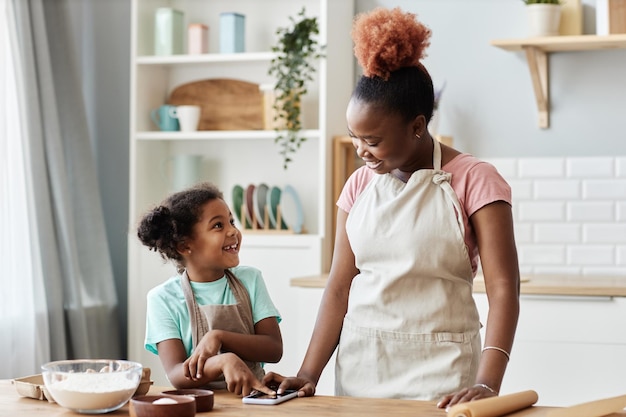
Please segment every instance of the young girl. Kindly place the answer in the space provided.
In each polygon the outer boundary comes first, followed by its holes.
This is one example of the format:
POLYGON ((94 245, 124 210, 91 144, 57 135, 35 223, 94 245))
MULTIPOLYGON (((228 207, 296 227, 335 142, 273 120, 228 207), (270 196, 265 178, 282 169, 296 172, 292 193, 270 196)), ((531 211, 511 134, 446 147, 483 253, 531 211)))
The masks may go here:
POLYGON ((260 271, 252 267, 238 266, 242 234, 235 226, 233 216, 220 191, 211 183, 202 183, 174 194, 143 216, 138 227, 138 236, 142 243, 176 265, 178 274, 150 291, 147 296, 146 349, 159 355, 170 383, 176 388, 209 387, 214 389, 227 387, 233 393, 245 395, 256 389, 271 395, 273 391, 259 382, 264 374, 261 362, 278 362, 282 356, 283 348, 279 326, 280 316, 269 296, 260 271))

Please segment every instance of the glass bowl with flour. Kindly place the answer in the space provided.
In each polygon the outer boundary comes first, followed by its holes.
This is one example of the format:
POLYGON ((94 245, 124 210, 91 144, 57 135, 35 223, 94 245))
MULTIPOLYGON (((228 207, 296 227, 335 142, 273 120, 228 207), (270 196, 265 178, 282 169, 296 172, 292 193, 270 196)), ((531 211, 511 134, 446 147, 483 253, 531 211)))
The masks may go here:
POLYGON ((55 402, 64 407, 76 412, 88 414, 96 414, 107 413, 121 408, 132 396, 140 383, 142 372, 142 365, 136 362, 121 360, 67 360, 50 362, 42 366, 42 373, 45 386, 55 402))

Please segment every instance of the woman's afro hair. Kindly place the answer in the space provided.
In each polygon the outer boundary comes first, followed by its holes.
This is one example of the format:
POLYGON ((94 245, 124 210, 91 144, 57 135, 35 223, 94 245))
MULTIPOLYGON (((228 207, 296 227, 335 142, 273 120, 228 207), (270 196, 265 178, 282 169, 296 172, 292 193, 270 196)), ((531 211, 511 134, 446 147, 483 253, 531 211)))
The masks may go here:
POLYGON ((430 44, 429 39, 432 31, 416 20, 416 14, 404 12, 399 8, 389 9, 379 7, 369 12, 360 14, 355 17, 352 30, 352 38, 354 42, 354 53, 363 70, 363 75, 367 77, 377 76, 387 81, 391 73, 401 68, 420 65, 420 60, 426 56, 424 51, 430 44))

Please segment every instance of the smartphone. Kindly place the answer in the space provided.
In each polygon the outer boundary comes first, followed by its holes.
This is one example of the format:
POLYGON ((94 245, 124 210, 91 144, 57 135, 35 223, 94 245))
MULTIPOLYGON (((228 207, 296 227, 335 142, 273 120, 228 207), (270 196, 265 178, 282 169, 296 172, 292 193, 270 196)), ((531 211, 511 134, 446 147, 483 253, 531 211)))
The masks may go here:
POLYGON ((266 394, 262 392, 258 392, 249 395, 242 398, 242 402, 246 404, 274 405, 284 402, 297 397, 299 392, 296 390, 287 390, 280 394, 275 396, 271 396, 266 394))

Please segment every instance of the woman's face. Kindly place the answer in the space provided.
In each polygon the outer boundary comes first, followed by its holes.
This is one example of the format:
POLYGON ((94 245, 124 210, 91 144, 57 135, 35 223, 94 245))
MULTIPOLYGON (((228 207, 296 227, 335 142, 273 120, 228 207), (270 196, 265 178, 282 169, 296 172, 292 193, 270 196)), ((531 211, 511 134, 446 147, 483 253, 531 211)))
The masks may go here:
POLYGON ((417 127, 415 122, 405 122, 400 115, 387 112, 379 106, 353 99, 349 103, 347 109, 347 121, 349 134, 358 156, 362 159, 369 168, 380 174, 388 173, 395 169, 408 172, 412 172, 418 168, 416 158, 419 154, 420 139, 415 136, 417 127))
POLYGON ((208 202, 203 206, 200 219, 194 226, 192 237, 188 244, 190 252, 187 257, 187 262, 197 269, 208 272, 215 271, 216 280, 223 276, 224 270, 239 265, 239 252, 242 235, 240 231, 235 227, 233 215, 224 200, 218 198, 208 202))

